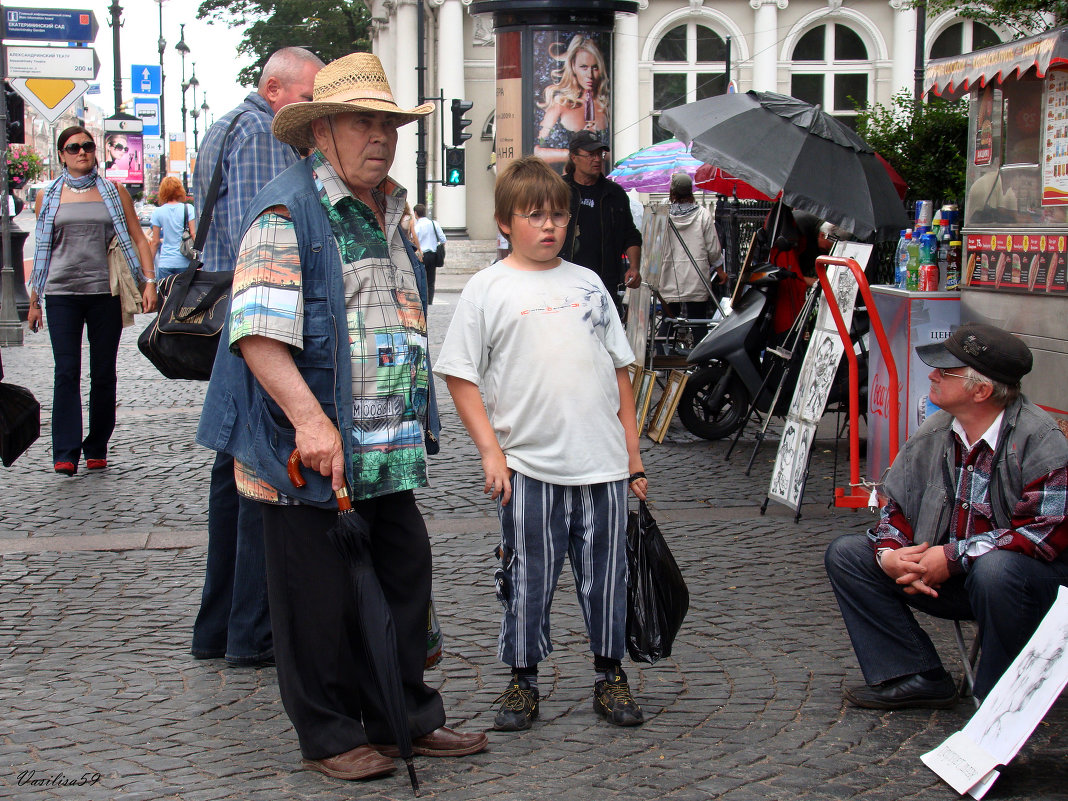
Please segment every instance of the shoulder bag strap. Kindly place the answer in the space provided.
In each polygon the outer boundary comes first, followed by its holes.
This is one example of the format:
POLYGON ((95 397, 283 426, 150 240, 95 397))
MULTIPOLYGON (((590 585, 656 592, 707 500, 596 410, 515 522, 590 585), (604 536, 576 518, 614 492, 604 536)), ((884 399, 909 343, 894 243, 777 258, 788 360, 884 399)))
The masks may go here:
POLYGON ((194 248, 198 258, 200 257, 211 221, 213 209, 221 186, 223 161, 226 151, 226 143, 231 132, 242 115, 247 112, 243 111, 237 114, 228 126, 220 147, 220 151, 211 182, 205 200, 204 207, 201 211, 194 243, 194 248))
MULTIPOLYGON (((230 123, 224 135, 220 148, 220 152, 205 201, 204 207, 201 212, 194 242, 195 262, 190 265, 193 269, 187 269, 175 277, 168 299, 173 296, 176 302, 175 308, 183 309, 185 301, 196 274, 201 265, 201 256, 212 214, 222 180, 222 165, 227 141, 231 132, 242 115, 247 112, 242 111, 238 113, 230 123)), ((176 314, 176 319, 183 322, 207 310, 226 292, 226 286, 218 286, 208 293, 192 308, 184 314, 176 314)))

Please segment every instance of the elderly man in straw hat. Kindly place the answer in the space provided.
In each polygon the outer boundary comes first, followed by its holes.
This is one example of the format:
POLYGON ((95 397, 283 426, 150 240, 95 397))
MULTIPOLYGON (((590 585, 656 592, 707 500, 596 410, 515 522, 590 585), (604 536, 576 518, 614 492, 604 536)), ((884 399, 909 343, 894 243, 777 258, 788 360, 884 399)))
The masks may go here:
POLYGON ((278 111, 272 129, 279 140, 313 152, 263 187, 245 214, 226 341, 242 357, 233 368, 213 374, 205 406, 219 412, 200 430, 200 438, 234 455, 240 492, 262 503, 269 592, 280 694, 298 735, 305 768, 343 779, 364 779, 393 772, 393 734, 382 713, 357 628, 355 599, 347 566, 326 534, 338 521, 335 491, 347 487, 355 509, 369 525, 371 561, 396 625, 398 657, 415 753, 425 756, 462 756, 483 750, 488 742, 485 733, 465 734, 446 728, 442 699, 423 680, 431 573, 431 545, 412 490, 427 485, 426 447, 436 450, 425 316, 425 276, 400 226, 406 193, 387 176, 395 155, 397 128, 432 112, 432 103, 406 110, 396 104, 378 58, 357 52, 329 64, 316 75, 312 102, 292 104, 278 111), (287 473, 287 459, 297 450, 306 484, 298 489, 287 473))

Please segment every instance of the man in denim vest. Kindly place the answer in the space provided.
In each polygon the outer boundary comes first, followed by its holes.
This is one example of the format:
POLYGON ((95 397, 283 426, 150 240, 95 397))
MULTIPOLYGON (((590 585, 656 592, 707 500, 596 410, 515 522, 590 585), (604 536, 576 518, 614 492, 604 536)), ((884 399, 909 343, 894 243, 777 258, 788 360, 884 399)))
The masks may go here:
POLYGON ((263 514, 269 594, 281 699, 299 737, 304 768, 351 781, 393 772, 394 736, 376 692, 368 653, 383 644, 362 642, 357 604, 348 565, 327 534, 338 522, 336 492, 345 489, 368 530, 368 556, 395 626, 399 670, 415 754, 426 756, 463 756, 486 748, 485 733, 466 734, 447 728, 441 695, 423 682, 431 575, 431 545, 412 490, 428 485, 425 458, 435 427, 427 345, 425 275, 400 227, 407 193, 387 176, 395 154, 398 127, 431 113, 432 103, 406 110, 397 105, 377 57, 358 52, 327 65, 316 77, 312 102, 291 105, 277 113, 272 129, 280 141, 312 152, 263 188, 246 211, 235 274, 231 316, 222 337, 238 360, 220 352, 207 395, 197 441, 233 454, 241 495, 258 501, 263 514), (296 453, 304 477, 296 482, 287 472, 287 460, 296 453))
POLYGON ((926 419, 895 459, 882 490, 887 499, 878 524, 866 534, 839 536, 826 551, 825 564, 867 685, 846 689, 845 698, 856 706, 875 709, 944 708, 957 703, 957 689, 942 665, 929 637, 915 620, 910 607, 941 618, 977 620, 982 647, 973 693, 982 700, 1023 648, 1054 601, 1059 587, 1068 585, 1068 441, 1048 415, 1020 394, 1020 380, 1032 367, 1032 353, 1019 338, 988 324, 970 323, 960 326, 945 343, 918 347, 918 356, 930 367, 930 400, 941 409, 926 419))

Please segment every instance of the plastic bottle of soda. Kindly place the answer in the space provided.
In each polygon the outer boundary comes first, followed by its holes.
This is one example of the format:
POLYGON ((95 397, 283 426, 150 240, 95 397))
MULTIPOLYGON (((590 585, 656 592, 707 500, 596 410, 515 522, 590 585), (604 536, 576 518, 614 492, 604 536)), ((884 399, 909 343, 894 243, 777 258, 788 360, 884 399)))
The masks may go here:
POLYGON ((950 291, 960 290, 962 255, 962 241, 955 240, 950 242, 948 249, 946 266, 945 271, 940 273, 945 276, 945 290, 950 291))
POLYGON ((907 271, 905 288, 909 291, 918 291, 919 287, 919 274, 921 262, 920 255, 920 243, 910 236, 906 244, 906 248, 908 255, 906 267, 907 271))
POLYGON ((924 233, 920 238, 920 256, 921 264, 936 263, 938 246, 937 237, 932 233, 924 233))

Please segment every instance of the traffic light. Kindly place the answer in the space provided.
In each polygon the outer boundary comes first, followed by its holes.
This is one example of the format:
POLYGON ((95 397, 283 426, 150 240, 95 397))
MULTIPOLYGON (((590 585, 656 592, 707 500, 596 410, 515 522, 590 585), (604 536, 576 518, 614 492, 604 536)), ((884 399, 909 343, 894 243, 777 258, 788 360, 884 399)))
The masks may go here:
POLYGON ((447 186, 463 186, 465 183, 465 153, 464 149, 456 147, 446 148, 445 155, 445 177, 444 184, 447 186))
POLYGON ((5 80, 4 89, 8 117, 7 134, 7 140, 9 144, 25 144, 24 99, 5 80))
POLYGON ((451 103, 452 119, 452 144, 457 147, 461 146, 464 142, 472 137, 472 134, 462 130, 471 124, 471 120, 465 118, 464 116, 473 106, 473 102, 456 99, 452 99, 451 103))

